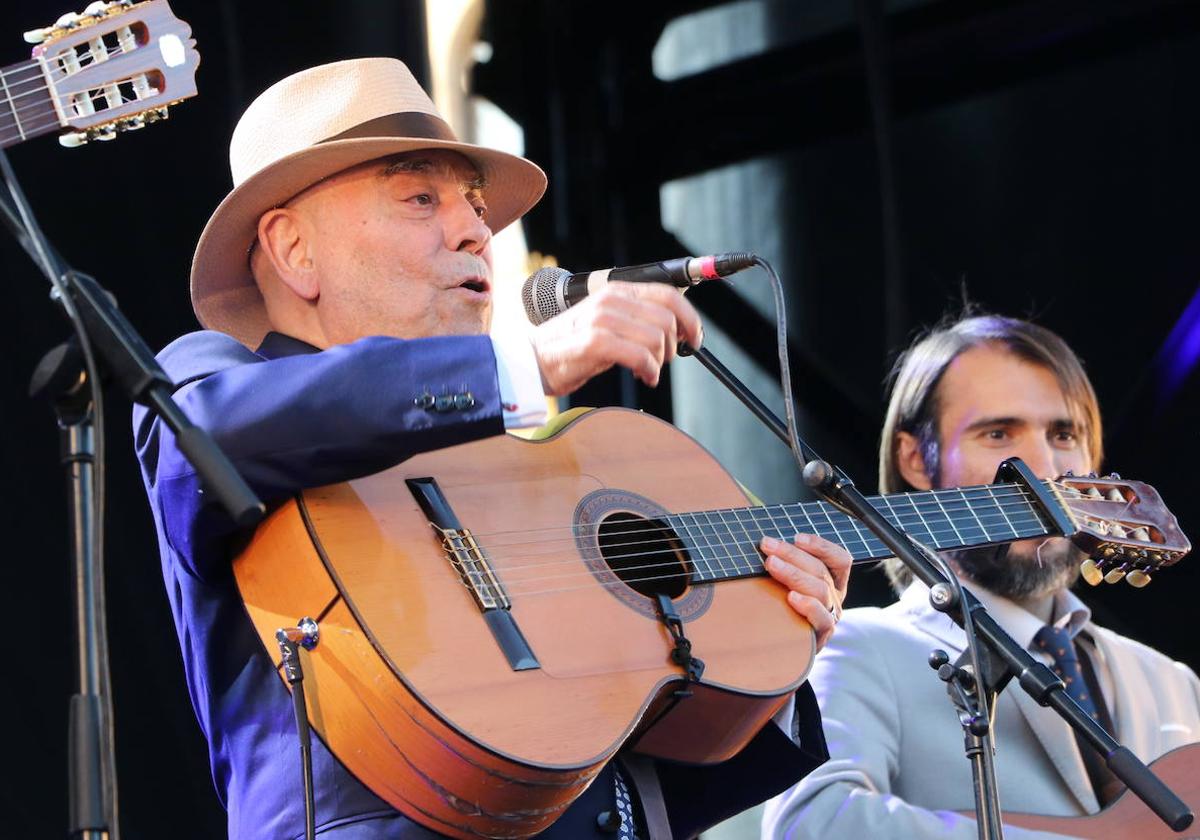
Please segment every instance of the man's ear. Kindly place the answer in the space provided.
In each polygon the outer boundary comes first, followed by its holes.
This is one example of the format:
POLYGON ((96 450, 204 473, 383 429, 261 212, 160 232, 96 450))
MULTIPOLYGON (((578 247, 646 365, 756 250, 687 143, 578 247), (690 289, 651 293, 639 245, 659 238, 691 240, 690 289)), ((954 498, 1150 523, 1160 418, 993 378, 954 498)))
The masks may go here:
POLYGON ((309 228, 301 214, 293 208, 281 207, 266 211, 259 219, 257 243, 279 279, 296 295, 307 301, 314 301, 319 297, 320 289, 312 255, 309 228))
POLYGON ((918 440, 913 434, 901 431, 896 433, 896 466, 904 480, 912 487, 918 490, 929 490, 933 486, 927 471, 923 452, 918 440))

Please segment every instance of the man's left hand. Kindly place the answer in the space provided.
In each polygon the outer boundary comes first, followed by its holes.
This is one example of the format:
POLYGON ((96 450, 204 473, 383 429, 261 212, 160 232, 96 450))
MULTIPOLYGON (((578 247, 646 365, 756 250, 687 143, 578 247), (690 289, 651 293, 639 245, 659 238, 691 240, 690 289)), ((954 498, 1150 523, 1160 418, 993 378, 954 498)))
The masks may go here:
POLYGON ((807 534, 797 534, 792 543, 768 537, 761 539, 760 548, 766 557, 765 568, 773 578, 789 590, 787 597, 788 604, 811 624, 817 635, 817 649, 821 649, 832 635, 835 625, 841 616, 843 602, 846 595, 852 559, 846 549, 819 536, 807 534))

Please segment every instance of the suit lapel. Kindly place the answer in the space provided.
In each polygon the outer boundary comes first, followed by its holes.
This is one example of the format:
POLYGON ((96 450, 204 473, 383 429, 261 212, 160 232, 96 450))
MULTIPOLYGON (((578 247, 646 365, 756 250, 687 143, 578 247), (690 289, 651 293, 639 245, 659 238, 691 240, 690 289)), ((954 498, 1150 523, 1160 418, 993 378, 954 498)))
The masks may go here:
POLYGON ((1017 707, 1038 739, 1054 767, 1066 783, 1085 812, 1094 813, 1100 809, 1071 727, 1053 710, 1041 706, 1015 683, 1006 689, 1006 693, 1010 693, 1017 707))
MULTIPOLYGON (((1094 813, 1100 808, 1071 729, 1053 710, 1039 706, 1014 680, 1004 690, 1002 696, 1009 695, 1044 749, 1051 763, 1067 785, 1086 813, 1094 813)), ((966 647, 965 636, 961 628, 949 617, 934 610, 927 602, 927 590, 922 584, 914 584, 901 596, 902 608, 908 612, 912 624, 946 647, 952 658, 961 654, 966 647), (917 586, 921 591, 913 592, 917 586)), ((997 744, 997 749, 1003 751, 1004 745, 1002 738, 997 744)), ((1120 701, 1122 707, 1129 705, 1120 701)))

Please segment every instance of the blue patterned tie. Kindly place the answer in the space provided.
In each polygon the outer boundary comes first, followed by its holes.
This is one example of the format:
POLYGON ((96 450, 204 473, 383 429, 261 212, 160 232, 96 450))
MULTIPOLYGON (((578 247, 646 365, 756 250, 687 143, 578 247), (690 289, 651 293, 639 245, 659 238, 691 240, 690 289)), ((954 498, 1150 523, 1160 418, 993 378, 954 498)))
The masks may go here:
POLYGON ((615 793, 617 809, 620 816, 620 825, 617 836, 621 840, 639 840, 634 813, 632 800, 619 767, 614 767, 615 793))
POLYGON ((1097 706, 1085 681, 1071 635, 1066 629, 1050 626, 1043 626, 1034 637, 1034 646, 1050 655, 1055 660, 1051 670, 1064 682, 1067 694, 1094 720, 1099 721, 1097 706))

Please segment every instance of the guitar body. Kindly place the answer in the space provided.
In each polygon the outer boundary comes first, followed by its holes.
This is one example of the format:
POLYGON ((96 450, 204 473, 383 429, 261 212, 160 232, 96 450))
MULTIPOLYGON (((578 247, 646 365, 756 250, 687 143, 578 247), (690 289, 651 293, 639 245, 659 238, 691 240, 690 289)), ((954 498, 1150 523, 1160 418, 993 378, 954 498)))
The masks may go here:
POLYGON ((594 524, 603 520, 747 505, 740 487, 700 445, 661 420, 619 408, 586 413, 550 439, 531 441, 505 436, 428 453, 362 480, 307 491, 264 521, 233 568, 249 614, 274 661, 279 659, 274 632, 310 615, 320 623, 320 643, 302 656, 310 723, 334 754, 370 789, 413 820, 452 837, 526 837, 548 828, 626 742, 648 754, 697 764, 722 761, 743 748, 804 680, 816 647, 811 628, 787 606, 783 588, 765 576, 694 585, 677 574, 668 595, 705 670, 686 698, 676 696, 686 677, 671 657, 673 641, 650 596, 619 580, 598 550, 594 524), (473 534, 511 600, 510 614, 536 660, 536 667, 514 670, 406 479, 432 477, 461 525, 473 534))
MULTIPOLYGON (((1057 817, 1026 814, 1004 813, 1003 824, 1031 829, 1053 832, 1075 837, 1109 840, 1113 838, 1135 838, 1139 840, 1200 840, 1200 827, 1194 824, 1182 833, 1173 832, 1137 797, 1126 790, 1098 814, 1081 817, 1057 817)), ((1170 751, 1148 765, 1194 812, 1200 811, 1200 744, 1190 744, 1170 751)))

